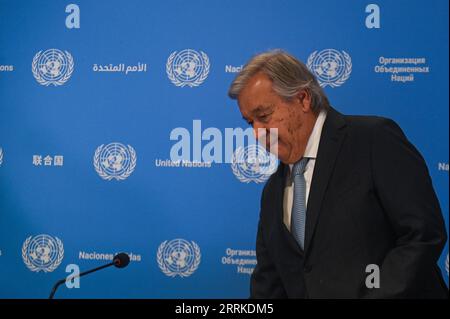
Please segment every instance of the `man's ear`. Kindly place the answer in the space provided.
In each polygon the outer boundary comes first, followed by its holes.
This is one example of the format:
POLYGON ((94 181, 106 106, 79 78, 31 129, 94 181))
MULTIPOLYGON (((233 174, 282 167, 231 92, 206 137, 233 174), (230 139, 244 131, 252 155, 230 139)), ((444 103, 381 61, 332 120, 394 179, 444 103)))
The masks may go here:
POLYGON ((299 90, 296 96, 297 101, 300 105, 300 106, 305 113, 311 111, 311 95, 310 91, 306 89, 301 89, 303 90, 299 90))

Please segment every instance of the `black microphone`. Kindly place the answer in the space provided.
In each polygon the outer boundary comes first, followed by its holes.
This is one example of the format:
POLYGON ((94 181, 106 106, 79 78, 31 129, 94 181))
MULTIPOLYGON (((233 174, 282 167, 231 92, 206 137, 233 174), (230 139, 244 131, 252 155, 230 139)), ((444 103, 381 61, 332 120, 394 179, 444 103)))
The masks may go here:
POLYGON ((112 262, 102 266, 83 272, 75 276, 71 276, 60 280, 55 283, 50 294, 49 299, 53 299, 54 296, 59 286, 64 283, 68 280, 71 280, 75 278, 78 278, 96 271, 109 267, 114 265, 115 267, 120 268, 124 268, 128 265, 130 261, 130 257, 125 253, 120 253, 115 256, 114 257, 112 262))

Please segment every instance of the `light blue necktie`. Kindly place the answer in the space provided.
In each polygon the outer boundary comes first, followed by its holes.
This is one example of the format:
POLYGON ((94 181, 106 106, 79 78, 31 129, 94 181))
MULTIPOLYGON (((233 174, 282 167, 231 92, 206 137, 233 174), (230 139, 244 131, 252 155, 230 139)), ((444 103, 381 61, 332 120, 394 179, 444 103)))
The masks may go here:
POLYGON ((294 164, 292 171, 292 176, 294 183, 294 192, 293 205, 291 215, 291 232, 295 238, 302 249, 304 249, 305 228, 306 218, 306 182, 304 176, 305 169, 308 162, 309 158, 302 158, 301 160, 294 164))

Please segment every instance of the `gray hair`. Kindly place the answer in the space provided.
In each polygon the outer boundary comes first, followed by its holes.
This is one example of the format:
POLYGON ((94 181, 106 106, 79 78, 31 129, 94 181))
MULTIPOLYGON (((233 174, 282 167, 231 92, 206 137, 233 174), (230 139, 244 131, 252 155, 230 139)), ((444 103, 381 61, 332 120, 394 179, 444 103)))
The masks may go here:
POLYGON ((268 76, 273 83, 272 88, 279 96, 289 101, 301 90, 305 90, 309 92, 311 96, 311 108, 314 113, 318 113, 323 109, 329 108, 329 101, 314 75, 308 69, 305 65, 293 56, 282 50, 277 49, 259 54, 253 57, 243 68, 233 81, 230 86, 228 94, 230 98, 237 99, 240 93, 247 84, 251 77, 261 72, 268 76))

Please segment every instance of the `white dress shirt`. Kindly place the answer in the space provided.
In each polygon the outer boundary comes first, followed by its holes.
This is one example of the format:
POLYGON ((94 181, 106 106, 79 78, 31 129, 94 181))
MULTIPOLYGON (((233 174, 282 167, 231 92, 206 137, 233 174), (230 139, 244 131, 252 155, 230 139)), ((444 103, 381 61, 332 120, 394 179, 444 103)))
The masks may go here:
MULTIPOLYGON (((316 159, 320 140, 323 126, 326 118, 326 111, 321 111, 318 116, 310 136, 306 147, 305 152, 303 157, 309 158, 308 162, 305 169, 304 176, 306 183, 306 200, 305 204, 307 208, 307 206, 310 188, 313 176, 313 173, 316 159)), ((283 206, 283 220, 288 230, 290 230, 291 218, 291 214, 293 202, 293 184, 289 173, 284 191, 283 206)), ((292 171, 293 164, 289 164, 290 171, 292 171)))

